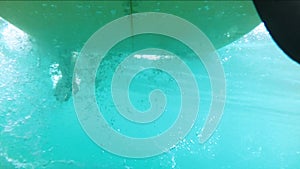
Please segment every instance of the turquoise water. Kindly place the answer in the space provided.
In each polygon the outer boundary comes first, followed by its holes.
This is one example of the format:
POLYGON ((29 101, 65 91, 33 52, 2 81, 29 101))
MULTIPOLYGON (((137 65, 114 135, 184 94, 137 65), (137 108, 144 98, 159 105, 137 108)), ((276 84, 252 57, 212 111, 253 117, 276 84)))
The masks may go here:
POLYGON ((158 88, 165 92, 168 102, 163 116, 158 120, 148 125, 138 125, 127 121, 118 114, 111 97, 110 84, 114 70, 121 61, 131 52, 144 47, 163 47, 175 53, 184 60, 196 76, 201 98, 198 119, 189 134, 178 145, 162 155, 143 159, 135 159, 125 158, 108 153, 95 144, 83 131, 75 113, 72 97, 68 98, 69 85, 71 65, 60 60, 66 56, 77 56, 80 49, 72 50, 62 50, 58 46, 56 51, 49 51, 39 48, 36 41, 31 37, 1 19, 0 34, 0 152, 0 169, 24 168, 66 169, 71 168, 130 169, 152 168, 157 169, 198 169, 202 168, 209 169, 295 169, 300 167, 300 114, 299 110, 300 98, 300 66, 288 58, 276 45, 270 37, 263 24, 258 25, 255 29, 238 40, 218 50, 219 55, 225 72, 227 93, 225 108, 222 120, 213 136, 205 144, 200 144, 198 140, 199 130, 203 125, 210 106, 211 96, 211 90, 207 73, 201 62, 190 49, 174 39, 155 35, 146 35, 134 37, 134 46, 132 38, 122 41, 111 50, 101 64, 96 76, 96 94, 99 107, 110 125, 117 131, 133 137, 146 137, 158 135, 169 127, 177 117, 180 99, 180 92, 176 82, 169 74, 153 69, 140 72, 133 80, 130 86, 130 98, 134 106, 141 111, 149 108, 148 95, 151 90, 158 88), (63 87, 58 88, 61 83, 63 87))

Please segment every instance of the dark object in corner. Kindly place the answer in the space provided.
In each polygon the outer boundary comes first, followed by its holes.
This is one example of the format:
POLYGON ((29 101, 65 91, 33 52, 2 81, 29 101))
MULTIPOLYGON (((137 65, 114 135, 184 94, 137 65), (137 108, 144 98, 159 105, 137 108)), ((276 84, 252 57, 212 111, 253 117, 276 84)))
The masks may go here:
POLYGON ((253 1, 260 16, 271 35, 280 48, 289 56, 296 62, 300 63, 300 1, 296 0, 253 0, 253 1))

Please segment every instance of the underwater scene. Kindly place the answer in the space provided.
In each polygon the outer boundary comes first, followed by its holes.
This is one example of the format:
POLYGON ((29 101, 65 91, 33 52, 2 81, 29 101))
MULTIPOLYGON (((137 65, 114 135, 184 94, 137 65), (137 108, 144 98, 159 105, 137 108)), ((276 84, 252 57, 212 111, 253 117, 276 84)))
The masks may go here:
MULTIPOLYGON (((92 59, 85 62, 83 53, 89 49, 86 43, 61 44, 59 40, 52 39, 51 48, 0 16, 0 169, 75 169, 79 168, 88 169, 96 168, 103 169, 293 169, 300 168, 300 114, 299 110, 300 100, 300 65, 289 58, 274 42, 262 21, 247 33, 225 45, 219 45, 214 52, 222 69, 226 94, 214 93, 215 87, 223 81, 211 75, 216 71, 207 69, 209 61, 199 57, 195 50, 175 37, 152 33, 134 34, 119 41, 105 53, 100 63, 95 65, 95 77, 91 81, 92 87, 88 86, 87 93, 83 92, 84 77, 93 75, 76 73, 97 62, 92 59), (102 130, 100 126, 91 132, 87 131, 91 124, 89 118, 98 120, 100 116, 106 121, 102 130), (78 113, 80 109, 92 111, 89 107, 97 104, 99 113, 94 117, 78 113), (213 111, 211 107, 215 98, 221 105, 222 113, 213 111), (126 136, 119 140, 114 140, 114 134, 108 134, 104 128, 126 136), (168 138, 177 137, 177 131, 181 137, 177 139, 153 139, 167 134, 168 138), (89 92, 94 92, 95 103, 91 103, 89 92), (128 142, 121 140, 130 138, 138 138, 128 142), (77 106, 86 100, 86 107, 77 106), (82 62, 87 64, 81 68, 78 63, 82 62), (203 132, 204 126, 208 126, 207 133, 203 132), (155 115, 144 118, 149 113, 155 115), (134 116, 132 112, 143 116, 134 116), (175 122, 182 120, 179 126, 175 122), (155 141, 148 142, 148 138, 155 141)), ((113 43, 111 39, 105 39, 101 44, 113 43)), ((124 29, 116 28, 115 33, 124 29)), ((225 34, 230 39, 231 33, 225 34)), ((92 38, 87 41, 94 41, 91 33, 92 38)), ((110 11, 111 15, 116 11, 110 11)))

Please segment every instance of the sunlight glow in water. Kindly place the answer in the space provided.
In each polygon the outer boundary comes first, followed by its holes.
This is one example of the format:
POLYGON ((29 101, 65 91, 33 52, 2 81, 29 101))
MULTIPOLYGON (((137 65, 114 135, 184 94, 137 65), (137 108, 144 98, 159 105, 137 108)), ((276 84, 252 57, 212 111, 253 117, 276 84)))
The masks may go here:
POLYGON ((31 47, 30 36, 15 26, 9 23, 2 18, 0 16, 0 23, 4 24, 3 30, 1 32, 2 39, 3 39, 8 49, 13 50, 23 50, 23 49, 31 47))
POLYGON ((136 54, 135 53, 134 58, 141 59, 154 60, 165 59, 169 59, 173 57, 174 56, 162 54, 161 55, 147 54, 136 54))

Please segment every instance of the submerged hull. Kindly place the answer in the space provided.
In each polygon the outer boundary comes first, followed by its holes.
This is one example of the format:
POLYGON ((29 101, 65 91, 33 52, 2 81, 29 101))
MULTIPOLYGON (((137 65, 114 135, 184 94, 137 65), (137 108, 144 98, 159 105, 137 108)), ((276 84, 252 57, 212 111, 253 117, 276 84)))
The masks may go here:
POLYGON ((145 2, 133 1, 107 1, 85 2, 70 2, 66 1, 62 2, 57 1, 53 2, 47 1, 25 2, 6 1, 0 3, 0 16, 7 20, 33 37, 51 49, 51 46, 72 48, 74 49, 82 46, 87 39, 99 28, 113 20, 131 13, 142 12, 161 12, 173 14, 188 20, 194 24, 206 34, 216 48, 222 47, 232 42, 252 30, 260 21, 256 11, 252 2, 248 1, 229 2, 223 1, 212 1, 208 2, 202 1, 160 1, 162 2, 154 1, 145 2))

